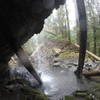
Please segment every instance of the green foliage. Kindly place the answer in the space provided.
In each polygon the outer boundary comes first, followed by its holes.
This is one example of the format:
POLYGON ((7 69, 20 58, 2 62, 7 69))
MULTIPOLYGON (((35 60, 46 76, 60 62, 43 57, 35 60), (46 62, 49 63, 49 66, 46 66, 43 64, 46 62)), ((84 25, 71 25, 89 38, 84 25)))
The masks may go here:
POLYGON ((96 52, 95 54, 98 56, 100 56, 100 26, 99 28, 100 24, 100 15, 99 17, 100 13, 100 10, 99 12, 100 7, 100 3, 99 2, 98 4, 99 0, 88 0, 84 1, 86 2, 86 8, 87 14, 88 28, 88 35, 87 48, 88 50, 94 53, 94 49, 96 52))
POLYGON ((66 14, 65 5, 62 6, 59 6, 61 7, 57 10, 54 10, 52 15, 45 21, 45 25, 44 30, 55 33, 57 35, 53 36, 51 36, 49 37, 61 39, 63 38, 67 39, 67 29, 66 22, 67 24, 66 14))
MULTIPOLYGON (((46 96, 42 94, 41 93, 39 90, 36 90, 28 86, 26 86, 24 85, 22 89, 21 89, 24 94, 26 97, 26 98, 33 98, 35 100, 48 100, 47 96, 46 96)), ((25 99, 27 100, 29 99, 25 99)))

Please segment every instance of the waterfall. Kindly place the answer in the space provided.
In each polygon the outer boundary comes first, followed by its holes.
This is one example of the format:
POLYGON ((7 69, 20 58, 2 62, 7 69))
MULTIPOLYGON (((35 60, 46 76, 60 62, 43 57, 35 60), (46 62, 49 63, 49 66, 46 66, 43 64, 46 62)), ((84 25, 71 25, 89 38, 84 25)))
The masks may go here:
POLYGON ((41 62, 43 58, 41 57, 41 53, 40 49, 43 45, 43 43, 40 43, 39 40, 39 34, 35 34, 33 38, 32 38, 34 42, 35 46, 35 50, 32 54, 31 57, 34 58, 37 64, 36 68, 37 72, 41 73, 40 72, 41 66, 41 62), (36 55, 35 56, 35 54, 36 54, 36 55))

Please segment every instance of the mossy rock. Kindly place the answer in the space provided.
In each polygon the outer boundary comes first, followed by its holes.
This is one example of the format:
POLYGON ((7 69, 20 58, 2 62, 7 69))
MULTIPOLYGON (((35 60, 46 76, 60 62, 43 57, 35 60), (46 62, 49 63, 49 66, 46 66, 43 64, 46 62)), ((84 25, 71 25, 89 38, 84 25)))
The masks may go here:
POLYGON ((24 94, 29 95, 33 95, 40 94, 40 91, 27 86, 24 86, 21 90, 24 94))
POLYGON ((65 100, 77 100, 75 97, 71 96, 65 96, 65 100))
POLYGON ((93 91, 76 91, 74 94, 75 97, 78 98, 82 98, 84 100, 95 100, 94 97, 95 99, 95 94, 94 96, 93 91))
POLYGON ((65 51, 67 52, 60 53, 60 56, 63 57, 78 57, 79 55, 79 53, 71 52, 65 51))
POLYGON ((100 89, 100 84, 99 83, 95 85, 95 87, 100 89))
POLYGON ((36 95, 34 100, 48 100, 47 96, 43 95, 36 95))
POLYGON ((93 87, 95 88, 91 90, 90 93, 92 93, 96 98, 100 99, 100 84, 97 84, 93 87))
POLYGON ((96 91, 94 94, 96 98, 98 98, 100 100, 100 91, 96 91))
MULTIPOLYGON (((23 92, 26 97, 27 95, 27 98, 33 98, 35 100, 48 100, 47 96, 43 95, 45 94, 40 94, 42 93, 38 90, 33 89, 30 87, 24 86, 22 90, 22 92, 23 92)), ((26 98, 26 100, 27 100, 27 99, 26 98)))
POLYGON ((77 91, 73 93, 75 95, 73 96, 80 97, 86 97, 88 95, 87 92, 88 91, 77 91))

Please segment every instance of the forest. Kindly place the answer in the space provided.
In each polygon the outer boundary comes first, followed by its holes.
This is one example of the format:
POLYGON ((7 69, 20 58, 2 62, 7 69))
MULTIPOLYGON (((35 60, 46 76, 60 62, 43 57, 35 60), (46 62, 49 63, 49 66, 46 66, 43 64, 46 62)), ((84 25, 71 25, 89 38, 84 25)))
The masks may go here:
MULTIPOLYGON (((59 10, 55 11, 57 10, 54 11, 54 15, 53 13, 46 21, 46 24, 44 30, 45 31, 49 33, 50 33, 51 37, 58 38, 62 38, 63 40, 63 38, 67 40, 71 43, 72 43, 76 44, 75 43, 79 44, 79 23, 78 19, 77 10, 75 10, 76 6, 76 3, 72 4, 72 2, 68 0, 66 4, 60 7, 59 10)), ((88 50, 92 52, 98 56, 100 57, 100 40, 99 42, 100 36, 100 32, 99 34, 100 30, 100 1, 98 0, 85 0, 85 4, 87 17, 88 31, 87 49, 88 50)), ((73 1, 74 3, 74 0, 73 1)))

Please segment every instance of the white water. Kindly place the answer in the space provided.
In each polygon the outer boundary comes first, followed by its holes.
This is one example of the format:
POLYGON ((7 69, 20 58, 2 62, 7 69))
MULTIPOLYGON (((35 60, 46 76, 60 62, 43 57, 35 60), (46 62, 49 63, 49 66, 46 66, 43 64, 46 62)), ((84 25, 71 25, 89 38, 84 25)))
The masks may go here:
POLYGON ((40 75, 41 76, 41 79, 43 82, 49 82, 52 81, 52 79, 51 76, 49 76, 45 74, 43 72, 46 72, 46 69, 48 69, 48 65, 49 65, 49 63, 48 60, 46 58, 45 52, 47 52, 47 51, 43 50, 45 44, 44 44, 45 39, 43 37, 42 40, 43 42, 40 42, 41 40, 40 40, 40 35, 34 35, 33 39, 35 44, 35 51, 32 54, 31 56, 33 59, 35 59, 36 62, 35 63, 37 63, 37 65, 36 68, 35 68, 36 70, 39 74, 42 74, 40 75), (41 48, 43 49, 41 50, 41 48), (43 47, 43 48, 42 47, 43 47))
POLYGON ((39 50, 41 46, 39 43, 38 39, 38 35, 34 35, 33 40, 34 38, 35 46, 35 50, 32 54, 33 59, 35 55, 37 52, 36 58, 37 56, 36 60, 37 58, 37 65, 36 69, 39 69, 40 64, 41 60, 41 58, 39 54, 39 50))

